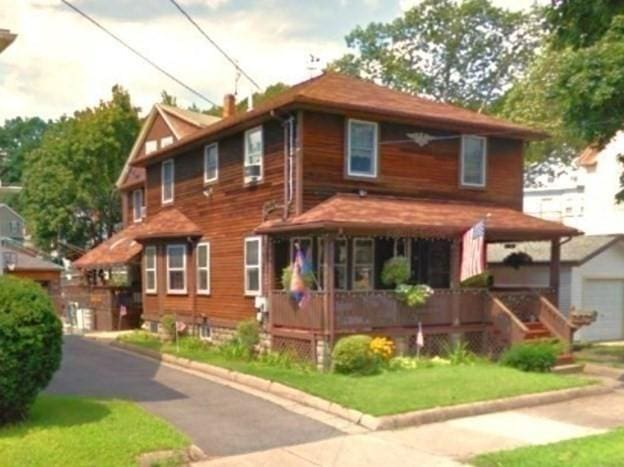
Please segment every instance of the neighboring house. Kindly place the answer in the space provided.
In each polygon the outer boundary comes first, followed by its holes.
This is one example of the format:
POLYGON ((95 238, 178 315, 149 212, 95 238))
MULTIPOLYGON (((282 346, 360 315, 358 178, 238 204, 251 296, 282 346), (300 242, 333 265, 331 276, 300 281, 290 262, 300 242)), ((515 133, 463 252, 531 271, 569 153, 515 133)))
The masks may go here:
POLYGON ((16 241, 23 242, 25 236, 24 227, 24 219, 12 208, 5 204, 0 204, 0 239, 5 238, 9 238, 16 241))
POLYGON ((32 250, 23 247, 20 243, 6 239, 0 240, 0 274, 6 274, 18 277, 32 280, 40 284, 50 295, 56 307, 58 313, 61 313, 62 308, 61 291, 61 277, 62 267, 44 258, 32 250))
POLYGON ((9 30, 5 29, 0 29, 0 53, 1 53, 14 41, 17 36, 16 34, 12 34, 9 30))
MULTIPOLYGON (((597 321, 590 326, 580 329, 574 337, 579 340, 624 340, 624 236, 595 235, 597 236, 579 236, 563 242, 561 250, 561 278, 559 294, 560 309, 567 314, 571 308, 578 310, 597 311, 597 321)), ((496 287, 519 287, 540 288, 547 287, 549 283, 549 271, 550 245, 546 242, 531 242, 502 245, 490 245, 488 252, 490 270, 494 276, 496 287), (525 253, 531 261, 513 264, 519 253, 525 253)))
POLYGON ((145 217, 131 237, 142 246, 143 317, 154 330, 164 314, 173 314, 199 336, 219 340, 231 335, 238 321, 259 318, 275 350, 287 348, 321 362, 337 337, 356 332, 391 334, 403 348, 413 348, 418 322, 422 322, 426 335, 426 352, 437 352, 454 336, 462 336, 474 350, 485 351, 543 333, 568 340, 570 329, 544 295, 536 297, 534 314, 549 328, 536 331, 517 321, 505 295, 459 287, 461 235, 481 220, 486 220, 486 242, 549 240, 553 254, 548 293, 558 288, 560 238, 578 234, 575 229, 522 214, 523 148, 525 141, 545 137, 542 133, 461 108, 420 98, 336 73, 327 73, 295 86, 247 112, 234 113, 234 97, 226 95, 223 119, 166 147, 135 157, 129 165, 145 171, 145 217), (384 262, 396 255, 408 256, 413 281, 432 285, 437 291, 419 312, 400 304, 379 278, 384 262), (279 282, 283 269, 291 263, 297 244, 306 254, 316 277, 306 306, 299 309, 279 282))
POLYGON ((67 284, 67 301, 75 303, 79 307, 92 309, 94 313, 92 322, 96 330, 107 330, 139 326, 142 311, 140 258, 142 246, 135 241, 135 235, 145 216, 145 169, 131 166, 131 162, 140 157, 144 157, 198 131, 219 120, 220 118, 156 103, 146 118, 116 184, 121 196, 123 229, 74 262, 74 266, 82 271, 84 280, 81 285, 67 284), (124 319, 119 320, 119 307, 125 305, 128 313, 124 319))
POLYGON ((524 211, 529 214, 547 219, 558 221, 578 229, 589 235, 604 235, 624 233, 624 203, 617 203, 615 196, 621 189, 620 177, 624 168, 618 157, 624 153, 624 132, 618 132, 609 143, 602 147, 588 146, 575 161, 571 167, 554 167, 553 173, 541 175, 535 182, 525 188, 524 203, 524 211))

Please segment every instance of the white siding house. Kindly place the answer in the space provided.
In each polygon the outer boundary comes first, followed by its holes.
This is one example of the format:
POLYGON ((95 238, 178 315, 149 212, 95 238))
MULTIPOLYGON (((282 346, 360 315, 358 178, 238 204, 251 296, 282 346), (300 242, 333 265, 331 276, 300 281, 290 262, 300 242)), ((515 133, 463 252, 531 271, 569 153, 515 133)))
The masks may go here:
MULTIPOLYGON (((562 245, 561 254, 561 271, 559 301, 559 309, 567 314, 571 308, 598 313, 596 322, 579 330, 575 336, 576 340, 589 341, 624 340, 624 236, 582 236, 570 240, 562 245)), ((488 247, 489 268, 493 275, 495 287, 549 287, 549 253, 550 245, 546 242, 528 242, 509 245, 493 244, 488 247), (507 264, 506 259, 511 253, 525 252, 533 261, 515 268, 507 264)))

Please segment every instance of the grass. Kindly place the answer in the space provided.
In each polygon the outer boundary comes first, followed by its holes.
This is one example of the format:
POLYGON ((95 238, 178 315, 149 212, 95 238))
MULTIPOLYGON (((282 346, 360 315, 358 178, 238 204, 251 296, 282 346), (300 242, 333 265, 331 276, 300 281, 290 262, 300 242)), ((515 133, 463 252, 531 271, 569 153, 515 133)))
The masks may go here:
POLYGON ((624 368, 624 345, 620 346, 610 345, 591 344, 583 347, 573 354, 581 361, 599 364, 606 365, 618 368, 624 368))
POLYGON ((25 466, 89 466, 108 467, 137 465, 136 459, 140 454, 153 451, 185 448, 191 441, 164 421, 148 413, 134 403, 116 400, 103 400, 75 397, 43 396, 38 397, 31 411, 31 416, 27 421, 0 429, 0 467, 25 466))
POLYGON ((461 366, 437 365, 432 367, 398 371, 387 371, 377 375, 360 377, 318 372, 300 365, 288 367, 263 363, 258 361, 227 358, 215 351, 197 344, 188 345, 182 340, 179 353, 173 344, 162 343, 155 337, 142 332, 121 337, 123 341, 155 350, 253 375, 278 382, 299 389, 308 393, 375 416, 393 414, 442 406, 447 406, 581 386, 592 383, 584 378, 551 374, 528 373, 488 363, 461 366))
POLYGON ((512 450, 482 455, 472 459, 471 463, 478 467, 564 467, 603 467, 624 465, 624 429, 620 428, 605 434, 590 436, 546 445, 520 448, 512 450))

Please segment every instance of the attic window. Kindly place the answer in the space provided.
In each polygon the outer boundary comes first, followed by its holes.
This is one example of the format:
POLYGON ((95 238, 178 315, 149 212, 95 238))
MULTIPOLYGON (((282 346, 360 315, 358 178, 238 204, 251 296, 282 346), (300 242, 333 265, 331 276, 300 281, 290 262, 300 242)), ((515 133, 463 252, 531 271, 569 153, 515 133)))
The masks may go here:
POLYGON ((487 164, 486 147, 486 138, 478 136, 468 135, 463 135, 461 142, 461 185, 469 187, 485 187, 486 183, 486 168, 487 164))
POLYGON ((173 144, 174 140, 173 136, 169 136, 162 138, 160 141, 160 145, 161 149, 173 144))
POLYGON ((145 143, 145 154, 149 154, 158 150, 158 141, 156 140, 150 140, 145 143))

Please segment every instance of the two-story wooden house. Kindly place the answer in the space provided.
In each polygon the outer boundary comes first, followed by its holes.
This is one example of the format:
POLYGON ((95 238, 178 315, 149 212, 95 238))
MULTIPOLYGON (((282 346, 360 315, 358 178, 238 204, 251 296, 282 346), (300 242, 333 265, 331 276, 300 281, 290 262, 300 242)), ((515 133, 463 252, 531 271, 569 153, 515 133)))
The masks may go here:
POLYGON ((522 214, 523 148, 526 141, 546 137, 543 133, 461 108, 409 95, 336 73, 328 73, 295 86, 250 111, 235 114, 232 96, 225 98, 225 118, 162 149, 136 157, 129 166, 146 170, 145 218, 135 239, 143 245, 143 319, 156 323, 163 314, 174 313, 204 336, 228 334, 240 320, 261 316, 275 349, 289 348, 319 360, 339 335, 356 332, 393 335, 405 349, 413 343, 418 321, 424 326, 428 351, 434 352, 451 339, 463 336, 475 350, 484 351, 526 338, 552 335, 568 341, 573 329, 548 299, 557 288, 560 239, 579 233, 575 229, 522 214), (487 243, 538 239, 552 241, 551 288, 541 291, 509 292, 459 287, 460 236, 480 220, 485 220, 487 243), (396 254, 409 257, 414 282, 428 283, 437 290, 427 304, 416 311, 400 304, 379 280, 383 263, 396 254), (281 271, 291 262, 296 241, 312 259, 317 280, 308 305, 299 310, 280 283, 281 271))

